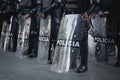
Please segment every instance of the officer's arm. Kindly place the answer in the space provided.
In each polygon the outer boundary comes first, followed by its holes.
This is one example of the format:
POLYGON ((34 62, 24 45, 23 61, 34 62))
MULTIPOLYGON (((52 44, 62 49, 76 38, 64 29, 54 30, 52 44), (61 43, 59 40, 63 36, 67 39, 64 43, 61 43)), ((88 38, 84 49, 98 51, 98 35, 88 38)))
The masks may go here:
POLYGON ((92 0, 91 5, 87 12, 89 15, 93 13, 93 14, 97 14, 102 8, 101 9, 101 4, 95 0, 92 0))
POLYGON ((57 2, 54 2, 51 6, 47 8, 42 11, 43 12, 45 16, 50 14, 60 7, 61 5, 61 3, 56 1, 57 2))

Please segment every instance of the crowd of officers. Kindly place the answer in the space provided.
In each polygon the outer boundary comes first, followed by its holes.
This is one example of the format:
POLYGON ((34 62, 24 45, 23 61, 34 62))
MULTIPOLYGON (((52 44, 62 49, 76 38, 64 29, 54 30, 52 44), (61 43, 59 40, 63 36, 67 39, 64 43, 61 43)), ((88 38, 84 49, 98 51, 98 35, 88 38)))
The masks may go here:
MULTIPOLYGON (((119 10, 120 5, 120 1, 118 0, 20 0, 22 1, 14 0, 0 0, 0 32, 1 34, 3 20, 4 21, 7 20, 7 23, 10 24, 10 17, 13 16, 14 16, 15 20, 15 30, 13 30, 14 35, 13 51, 16 51, 17 41, 17 36, 18 30, 17 26, 19 26, 19 17, 22 15, 26 15, 27 13, 26 20, 29 16, 31 19, 31 23, 30 27, 29 36, 28 46, 27 55, 31 58, 37 57, 38 51, 39 32, 40 24, 40 18, 44 18, 48 15, 51 15, 51 30, 50 39, 49 50, 48 59, 48 63, 52 64, 51 53, 51 47, 53 43, 55 49, 55 47, 57 42, 57 38, 59 30, 60 24, 62 17, 68 14, 81 14, 83 19, 87 21, 90 19, 91 14, 97 14, 101 17, 106 17, 107 19, 106 23, 113 26, 111 30, 113 30, 113 35, 112 35, 114 39, 118 49, 118 54, 116 66, 119 66, 120 68, 120 8, 119 10), (9 8, 6 12, 6 5, 12 6, 12 7, 9 12, 9 8), (19 5, 20 7, 22 4, 22 8, 18 7, 20 8, 16 7, 19 5), (30 11, 25 11, 26 8, 30 9, 28 10, 30 11), (11 5, 14 4, 15 4, 15 6, 11 5), (13 9, 15 10, 12 10, 13 9)), ((88 29, 84 31, 83 32, 83 38, 81 44, 82 47, 81 48, 82 51, 80 55, 81 56, 81 60, 80 65, 77 69, 77 72, 80 73, 88 70, 87 62, 88 62, 88 40, 88 29)), ((86 27, 89 28, 89 25, 86 27)))

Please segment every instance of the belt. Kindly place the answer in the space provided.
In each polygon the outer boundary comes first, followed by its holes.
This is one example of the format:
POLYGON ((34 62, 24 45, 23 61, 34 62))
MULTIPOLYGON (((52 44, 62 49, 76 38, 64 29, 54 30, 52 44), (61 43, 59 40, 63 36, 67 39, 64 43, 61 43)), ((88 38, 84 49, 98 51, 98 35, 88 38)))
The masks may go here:
POLYGON ((66 11, 66 14, 81 14, 81 11, 79 9, 73 8, 68 8, 64 11, 66 11))
POLYGON ((68 8, 74 8, 78 9, 79 8, 78 5, 72 4, 66 4, 65 7, 68 8))

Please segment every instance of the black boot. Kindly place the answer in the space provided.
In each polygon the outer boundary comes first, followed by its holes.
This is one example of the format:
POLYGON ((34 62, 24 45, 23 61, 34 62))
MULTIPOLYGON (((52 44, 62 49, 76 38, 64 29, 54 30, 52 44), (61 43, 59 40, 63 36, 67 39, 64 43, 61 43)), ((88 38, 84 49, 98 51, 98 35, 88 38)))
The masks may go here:
POLYGON ((48 64, 52 64, 52 60, 48 60, 48 64))
POLYGON ((30 55, 29 53, 29 58, 33 58, 37 57, 37 54, 35 53, 31 53, 30 55))
POLYGON ((88 70, 88 67, 86 65, 82 65, 77 68, 77 73, 82 73, 88 70))

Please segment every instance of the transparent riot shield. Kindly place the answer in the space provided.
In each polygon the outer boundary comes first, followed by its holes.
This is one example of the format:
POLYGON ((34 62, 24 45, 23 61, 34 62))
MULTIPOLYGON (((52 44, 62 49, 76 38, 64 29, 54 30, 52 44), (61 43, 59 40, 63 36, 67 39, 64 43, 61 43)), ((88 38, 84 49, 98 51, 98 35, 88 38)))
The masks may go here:
POLYGON ((31 20, 30 18, 26 19, 25 20, 24 16, 22 16, 19 21, 19 30, 18 35, 17 48, 16 56, 20 58, 25 58, 27 54, 28 45, 28 41, 29 31, 31 20))
POLYGON ((3 50, 4 44, 4 42, 8 28, 8 25, 6 21, 4 21, 2 27, 2 29, 0 39, 0 49, 3 50))
POLYGON ((51 25, 51 16, 48 16, 44 19, 40 19, 40 25, 39 38, 38 49, 38 53, 37 60, 38 62, 42 62, 44 60, 49 60, 46 58, 48 58, 49 44, 50 35, 51 25))
POLYGON ((108 35, 109 31, 108 33, 109 29, 108 31, 107 27, 111 27, 107 25, 106 22, 106 18, 102 18, 98 15, 96 15, 94 19, 93 17, 91 20, 93 25, 92 33, 94 34, 92 34, 94 38, 95 46, 95 56, 97 61, 99 62, 108 61, 108 56, 111 52, 115 52, 116 53, 115 45, 112 45, 115 43, 114 39, 113 39, 110 37, 108 35))
POLYGON ((10 24, 8 26, 7 22, 3 23, 3 27, 2 25, 3 29, 2 27, 1 40, 1 46, 3 51, 6 51, 8 48, 10 43, 10 39, 11 33, 10 35, 12 25, 13 17, 12 15, 10 19, 10 24))
POLYGON ((81 15, 77 14, 72 14, 70 15, 65 15, 65 17, 63 17, 61 23, 58 35, 57 44, 55 50, 55 52, 53 58, 53 63, 51 67, 51 71, 53 71, 59 73, 68 72, 70 68, 74 68, 77 67, 77 63, 76 62, 77 56, 80 50, 79 51, 80 47, 80 42, 82 38, 83 34, 83 30, 84 22, 81 18, 81 15))

